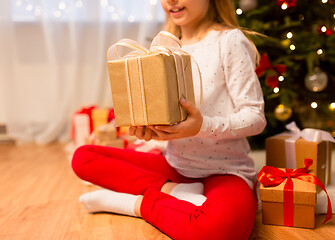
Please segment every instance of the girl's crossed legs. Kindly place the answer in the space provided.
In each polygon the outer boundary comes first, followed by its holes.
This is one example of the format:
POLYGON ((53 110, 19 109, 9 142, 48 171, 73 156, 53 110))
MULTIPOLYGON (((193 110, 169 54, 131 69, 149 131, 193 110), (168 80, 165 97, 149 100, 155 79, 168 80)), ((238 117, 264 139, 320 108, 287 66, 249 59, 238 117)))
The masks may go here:
POLYGON ((183 240, 190 239, 248 239, 253 226, 256 209, 256 197, 243 179, 233 175, 226 175, 214 176, 199 180, 204 183, 204 195, 208 198, 200 207, 188 202, 180 200, 160 191, 167 181, 178 183, 193 183, 196 179, 187 178, 181 175, 168 164, 164 156, 127 150, 90 145, 77 148, 73 158, 72 166, 76 174, 82 179, 107 189, 115 191, 138 195, 144 195, 140 209, 142 218, 149 222, 174 239, 179 239, 183 240))

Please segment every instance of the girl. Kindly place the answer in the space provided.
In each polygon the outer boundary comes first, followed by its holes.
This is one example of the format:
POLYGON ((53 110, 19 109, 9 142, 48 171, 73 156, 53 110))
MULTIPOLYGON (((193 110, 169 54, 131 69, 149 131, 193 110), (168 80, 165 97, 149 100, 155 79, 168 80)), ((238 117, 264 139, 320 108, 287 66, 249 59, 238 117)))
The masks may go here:
MULTIPOLYGON (((257 52, 254 46, 245 36, 238 26, 231 0, 160 0, 167 15, 166 29, 179 37, 184 45, 183 49, 194 57, 198 63, 203 81, 203 103, 199 108, 182 98, 180 104, 190 113, 184 122, 171 126, 130 127, 129 133, 141 139, 169 140, 165 156, 98 146, 83 146, 75 152, 72 164, 74 171, 80 178, 105 188, 100 190, 84 194, 80 200, 90 212, 104 211, 141 217, 174 239, 247 239, 252 231, 257 205, 257 201, 252 189, 256 176, 253 160, 248 156, 249 146, 246 137, 261 133, 266 124, 263 109, 264 104, 261 88, 255 72, 255 68, 257 52)), ((194 81, 195 89, 199 89, 196 81, 194 81)))

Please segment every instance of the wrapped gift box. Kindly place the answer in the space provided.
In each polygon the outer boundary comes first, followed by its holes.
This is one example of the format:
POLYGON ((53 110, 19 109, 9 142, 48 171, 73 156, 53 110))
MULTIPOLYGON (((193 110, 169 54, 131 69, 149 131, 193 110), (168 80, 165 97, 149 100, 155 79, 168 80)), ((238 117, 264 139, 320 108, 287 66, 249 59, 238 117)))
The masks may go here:
POLYGON ((108 117, 111 110, 102 108, 96 108, 92 110, 92 116, 93 130, 96 130, 99 126, 106 125, 107 125, 109 121, 108 117))
POLYGON ((178 84, 184 84, 184 94, 182 94, 186 99, 194 103, 194 97, 191 67, 190 56, 184 54, 183 58, 185 63, 185 83, 178 83, 175 64, 174 57, 161 54, 155 55, 150 55, 139 58, 130 58, 126 61, 122 60, 108 62, 108 66, 116 121, 117 126, 141 125, 172 124, 185 120, 187 115, 186 110, 180 107, 179 100, 180 100, 178 84), (138 70, 138 61, 141 62, 142 69, 138 70), (139 75, 143 80, 143 86, 139 80, 139 75), (126 76, 130 76, 128 80, 126 76))
POLYGON ((326 145, 328 144, 332 146, 332 143, 324 141, 319 142, 315 142, 307 141, 301 138, 297 139, 294 144, 295 146, 295 156, 291 159, 287 159, 286 152, 286 141, 290 139, 290 136, 286 135, 275 135, 277 136, 270 137, 266 139, 266 165, 271 166, 278 168, 299 168, 304 167, 304 159, 308 158, 313 160, 313 164, 310 168, 323 183, 325 185, 330 184, 331 168, 331 158, 332 148, 326 145), (288 162, 294 161, 293 165, 289 166, 288 162))
MULTIPOLYGON (((155 38, 152 44, 154 48, 145 49, 141 46, 135 46, 136 49, 142 49, 143 52, 135 56, 131 55, 116 58, 108 61, 108 69, 110 81, 116 121, 116 126, 145 125, 154 125, 161 124, 170 125, 185 120, 187 116, 187 111, 181 107, 179 101, 182 96, 191 102, 195 104, 192 74, 191 59, 190 55, 164 45, 169 41, 181 47, 178 39, 170 34, 165 32, 160 32, 155 38), (161 42, 163 46, 156 46, 157 42, 161 42)), ((130 44, 121 40, 112 46, 108 53, 112 54, 118 51, 113 46, 121 45, 134 46, 135 43, 130 44)))
POLYGON ((100 125, 95 131, 95 135, 96 139, 97 139, 101 142, 116 140, 117 138, 117 131, 115 126, 111 125, 100 125))
POLYGON ((123 149, 127 147, 127 141, 124 139, 115 139, 113 140, 105 141, 101 141, 97 140, 95 141, 95 145, 106 146, 117 148, 119 148, 123 149))
MULTIPOLYGON (((314 184, 306 182, 296 179, 292 179, 294 188, 293 189, 293 227, 310 228, 315 228, 315 216, 316 194, 316 187, 314 184)), ((280 225, 284 225, 284 186, 287 180, 277 186, 273 187, 264 187, 261 183, 260 188, 260 198, 262 202, 262 218, 263 224, 280 225)))

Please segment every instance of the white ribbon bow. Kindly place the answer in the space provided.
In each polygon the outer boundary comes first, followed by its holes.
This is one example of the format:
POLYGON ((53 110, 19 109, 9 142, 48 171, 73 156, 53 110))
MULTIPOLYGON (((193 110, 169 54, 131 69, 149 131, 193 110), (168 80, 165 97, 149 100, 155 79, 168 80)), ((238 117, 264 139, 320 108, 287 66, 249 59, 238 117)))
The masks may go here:
POLYGON ((164 54, 169 56, 173 54, 185 54, 187 53, 181 50, 182 45, 180 41, 177 37, 170 33, 166 31, 160 31, 153 40, 149 49, 143 46, 139 43, 133 40, 129 39, 123 39, 114 44, 108 49, 107 54, 107 58, 109 61, 131 57, 141 56, 155 54, 164 54), (133 51, 125 55, 121 56, 118 51, 118 47, 122 47, 120 46, 128 48, 133 51))
POLYGON ((326 141, 327 143, 326 161, 325 182, 327 186, 328 180, 328 172, 327 168, 329 165, 329 157, 328 153, 329 151, 329 142, 331 142, 335 143, 335 141, 333 137, 332 137, 330 133, 325 131, 316 129, 308 128, 301 130, 298 128, 295 122, 292 122, 288 124, 287 123, 286 128, 291 132, 280 134, 281 135, 291 136, 287 139, 285 141, 286 167, 287 168, 295 169, 297 168, 296 163, 296 156, 295 143, 297 139, 302 138, 307 141, 313 142, 317 142, 326 141))

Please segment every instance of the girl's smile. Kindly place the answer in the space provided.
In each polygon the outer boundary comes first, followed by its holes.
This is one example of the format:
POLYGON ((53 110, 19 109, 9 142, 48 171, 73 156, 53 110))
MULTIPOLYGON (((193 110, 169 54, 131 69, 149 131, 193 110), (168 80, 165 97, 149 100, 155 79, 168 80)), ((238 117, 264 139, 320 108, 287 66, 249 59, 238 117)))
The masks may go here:
POLYGON ((178 17, 182 16, 183 13, 185 9, 185 7, 171 7, 169 11, 170 11, 170 15, 174 18, 178 18, 178 17))

